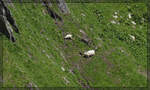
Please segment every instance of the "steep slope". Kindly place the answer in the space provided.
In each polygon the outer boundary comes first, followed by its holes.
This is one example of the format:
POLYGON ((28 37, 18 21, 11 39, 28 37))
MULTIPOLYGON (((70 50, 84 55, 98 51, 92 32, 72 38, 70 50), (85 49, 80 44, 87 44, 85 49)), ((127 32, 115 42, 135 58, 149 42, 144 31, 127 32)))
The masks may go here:
POLYGON ((8 6, 15 19, 21 34, 15 34, 17 41, 14 43, 12 43, 4 37, 4 44, 3 71, 4 87, 22 87, 29 83, 32 83, 39 87, 105 87, 114 87, 125 86, 129 87, 140 86, 147 86, 147 77, 146 73, 147 65, 147 43, 146 39, 147 25, 146 21, 147 17, 146 14, 147 12, 145 4, 131 4, 97 3, 98 4, 92 3, 81 4, 77 3, 67 3, 70 10, 70 15, 65 15, 61 14, 54 2, 52 9, 62 17, 64 22, 63 24, 59 23, 55 25, 55 20, 48 15, 48 14, 43 11, 47 10, 39 3, 14 3, 8 6), (87 58, 82 57, 79 53, 84 53, 82 52, 93 49, 96 49, 96 53, 93 57, 87 58), (86 33, 88 37, 91 41, 91 43, 87 45, 87 44, 81 41, 82 36, 81 30, 86 33), (64 40, 63 38, 67 33, 71 33, 73 36, 73 40, 64 40), (131 18, 128 17, 131 12, 131 18))

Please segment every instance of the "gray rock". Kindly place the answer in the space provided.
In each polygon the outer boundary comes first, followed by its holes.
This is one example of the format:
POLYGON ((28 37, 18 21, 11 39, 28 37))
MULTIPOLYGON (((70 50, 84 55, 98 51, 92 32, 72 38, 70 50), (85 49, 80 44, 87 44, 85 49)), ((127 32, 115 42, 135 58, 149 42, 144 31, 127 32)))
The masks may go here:
POLYGON ((6 17, 0 16, 0 30, 1 28, 0 32, 3 34, 13 42, 15 42, 15 39, 12 33, 12 31, 11 27, 7 26, 8 24, 8 23, 5 18, 6 17))
POLYGON ((92 41, 91 40, 83 30, 80 30, 80 32, 82 35, 81 41, 87 44, 88 45, 90 45, 92 41))
POLYGON ((2 0, 0 0, 0 32, 3 34, 13 42, 15 42, 15 39, 12 32, 13 32, 13 28, 15 32, 19 33, 19 31, 15 22, 15 21, 11 15, 10 11, 9 10, 6 6, 2 0))
POLYGON ((56 0, 58 4, 58 6, 60 10, 63 14, 69 14, 70 12, 68 8, 66 2, 65 4, 65 0, 56 0))
POLYGON ((49 15, 54 19, 56 20, 54 21, 60 20, 58 21, 63 21, 61 16, 60 16, 55 12, 51 9, 53 8, 50 8, 49 3, 47 0, 42 0, 42 3, 45 8, 46 6, 46 9, 49 15))

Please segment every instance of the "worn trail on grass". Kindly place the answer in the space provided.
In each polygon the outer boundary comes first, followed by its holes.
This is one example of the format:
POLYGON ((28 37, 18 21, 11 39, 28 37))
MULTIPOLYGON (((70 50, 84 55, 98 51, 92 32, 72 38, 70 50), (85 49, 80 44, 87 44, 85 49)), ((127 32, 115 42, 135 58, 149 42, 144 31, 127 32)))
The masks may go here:
MULTIPOLYGON (((75 68, 76 69, 78 70, 80 74, 82 79, 85 79, 83 80, 79 79, 81 78, 78 78, 78 82, 80 83, 82 87, 86 88, 90 88, 89 80, 91 82, 89 79, 84 76, 84 72, 85 73, 83 69, 83 65, 86 65, 87 61, 82 57, 79 55, 80 50, 76 43, 72 40, 70 41, 68 41, 64 39, 64 45, 63 47, 65 48, 63 48, 65 52, 65 49, 69 49, 71 50, 67 53, 64 53, 67 55, 65 55, 67 59, 68 60, 73 60, 73 58, 78 56, 79 58, 79 60, 73 61, 71 62, 67 61, 69 62, 72 68, 71 69, 73 72, 75 68), (71 44, 73 45, 69 47, 67 44, 69 42, 73 43, 71 44)), ((64 27, 64 23, 62 22, 60 22, 60 23, 56 21, 57 23, 58 28, 62 31, 62 38, 64 38, 66 33, 65 30, 68 28, 64 27)), ((75 25, 76 25, 76 28, 77 26, 79 31, 81 28, 80 24, 79 24, 73 20, 74 19, 70 16, 71 17, 66 19, 69 21, 72 21, 72 24, 75 25)), ((89 60, 91 60, 90 58, 89 60)))

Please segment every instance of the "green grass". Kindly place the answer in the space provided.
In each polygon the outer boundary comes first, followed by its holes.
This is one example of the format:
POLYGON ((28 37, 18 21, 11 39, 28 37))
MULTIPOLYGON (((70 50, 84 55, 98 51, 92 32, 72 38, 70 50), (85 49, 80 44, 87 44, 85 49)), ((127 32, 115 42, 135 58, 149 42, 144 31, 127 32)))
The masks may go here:
MULTIPOLYGON (((35 5, 31 3, 25 4, 14 3, 15 8, 9 7, 15 19, 21 33, 19 35, 14 33, 17 39, 17 43, 12 43, 6 38, 4 38, 3 76, 4 78, 4 87, 23 87, 29 82, 35 83, 39 87, 81 87, 79 80, 84 83, 87 83, 86 79, 87 79, 91 87, 118 87, 122 86, 129 87, 143 87, 147 85, 147 77, 145 76, 147 67, 147 40, 146 42, 147 25, 146 21, 142 22, 141 18, 147 18, 146 13, 147 13, 146 4, 137 3, 132 4, 102 3, 88 3, 84 4, 74 3, 67 3, 71 13, 70 16, 65 16, 61 15, 64 20, 64 25, 62 28, 64 29, 64 33, 68 32, 73 34, 73 40, 64 42, 62 32, 55 24, 54 21, 48 14, 44 15, 42 11, 45 8, 40 4, 35 5), (94 49, 94 46, 98 46, 98 50, 96 51, 96 55, 88 59, 83 58, 79 55, 79 51, 85 51, 90 49, 94 49), (80 29, 83 29, 93 41, 94 45, 88 46, 82 42, 78 36, 81 36, 80 29), (117 11, 119 11, 118 15, 124 17, 115 19, 111 16, 117 11), (74 67, 75 69, 75 75, 71 74, 68 70, 74 67), (120 24, 111 24, 111 20, 121 21, 120 24), (131 13, 134 15, 131 19, 127 20, 128 14, 131 13), (69 84, 65 84, 64 76, 71 82, 69 84), (135 28, 132 27, 131 20, 136 22, 135 28), (128 35, 134 35, 136 39, 133 41, 128 35), (66 70, 65 72, 61 70, 62 65, 66 70), (96 14, 96 10, 102 13, 99 15, 96 14), (74 65, 79 65, 79 71, 74 65), (81 13, 86 14, 82 17, 81 13), (129 11, 130 7, 131 8, 130 13, 129 11), (142 73, 139 72, 141 69, 142 73), (73 21, 70 20, 73 19, 73 21)), ((53 8, 56 12, 60 14, 59 10, 54 5, 53 8)))

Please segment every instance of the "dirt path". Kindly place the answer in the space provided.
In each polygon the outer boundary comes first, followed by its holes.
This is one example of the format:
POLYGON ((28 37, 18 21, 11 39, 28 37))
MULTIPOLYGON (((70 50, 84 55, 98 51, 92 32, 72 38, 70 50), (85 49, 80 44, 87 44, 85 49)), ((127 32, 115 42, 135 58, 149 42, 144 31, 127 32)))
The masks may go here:
MULTIPOLYGON (((65 57, 62 58, 65 58, 65 63, 69 64, 70 66, 71 64, 71 69, 74 73, 74 69, 77 69, 79 72, 81 76, 81 78, 83 79, 82 81, 79 77, 78 80, 78 81, 82 87, 86 88, 90 88, 89 80, 90 82, 92 81, 88 79, 90 78, 86 78, 85 75, 86 72, 84 71, 83 66, 87 64, 92 60, 90 59, 84 60, 84 58, 83 57, 79 55, 80 49, 77 45, 73 40, 71 41, 66 40, 64 39, 64 45, 62 46, 63 52, 65 52, 66 49, 67 51, 70 47, 70 51, 66 52, 68 53, 64 53, 66 55, 60 55, 65 57), (74 60, 74 57, 78 57, 80 59, 73 61, 68 61, 70 60, 74 60), (73 45, 69 47, 67 44, 69 42, 73 43, 71 44, 73 45)), ((55 20, 55 24, 57 25, 58 29, 62 31, 62 38, 64 38, 66 34, 67 32, 64 31, 68 28, 64 27, 64 23, 63 18, 56 13, 49 7, 48 6, 46 2, 44 2, 45 4, 45 6, 47 10, 48 11, 50 16, 55 20), (61 20, 57 20, 60 18, 61 18, 61 20), (58 16, 55 16, 56 15, 58 16)), ((74 21, 72 17, 70 16, 63 17, 68 20, 66 21, 72 21, 70 22, 78 28, 78 31, 80 34, 79 30, 81 29, 85 30, 80 26, 82 25, 78 22, 74 21)), ((92 45, 89 47, 93 47, 92 45)))
MULTIPOLYGON (((72 60, 73 57, 80 57, 80 59, 79 60, 70 62, 71 67, 73 67, 71 69, 74 73, 74 69, 77 69, 79 72, 81 76, 81 78, 83 79, 82 81, 79 77, 78 80, 78 81, 82 87, 86 88, 90 88, 91 87, 89 81, 91 82, 92 81, 88 78, 86 78, 84 74, 85 74, 84 70, 83 69, 83 65, 85 65, 91 61, 91 59, 85 60, 81 60, 84 59, 84 58, 79 55, 80 49, 81 48, 77 47, 76 43, 75 43, 72 41, 66 41, 64 38, 64 47, 63 45, 65 51, 65 48, 68 48, 66 49, 70 48, 70 50, 71 52, 66 53, 65 58, 66 56, 67 60, 72 60), (73 46, 69 47, 70 46, 67 46, 67 42, 71 42, 73 46), (75 52, 72 52, 73 51, 75 52)), ((58 23, 56 24, 58 27, 62 32, 62 39, 65 35, 65 33, 66 33, 64 28, 63 27, 64 24, 60 24, 58 23)), ((79 24, 75 23, 73 19, 71 18, 67 20, 70 20, 68 21, 72 20, 73 25, 74 23, 80 30, 81 26, 79 24)))
POLYGON ((106 58, 109 56, 114 50, 115 52, 115 49, 111 49, 111 50, 104 52, 105 53, 101 56, 103 61, 107 64, 107 69, 108 71, 112 69, 114 66, 111 61, 106 58))

